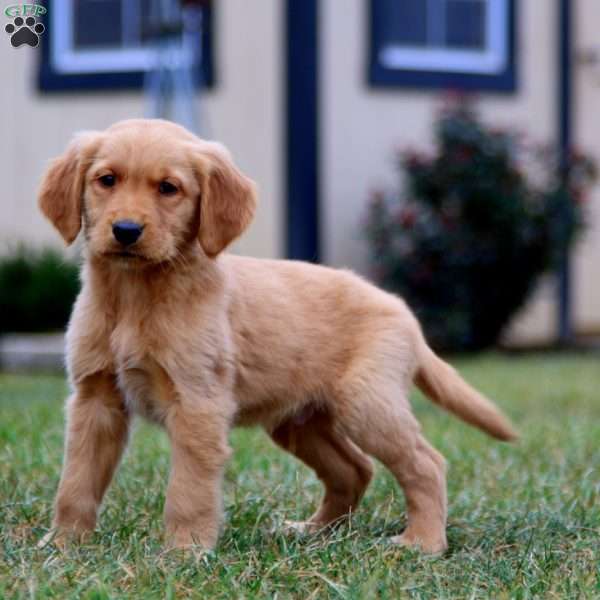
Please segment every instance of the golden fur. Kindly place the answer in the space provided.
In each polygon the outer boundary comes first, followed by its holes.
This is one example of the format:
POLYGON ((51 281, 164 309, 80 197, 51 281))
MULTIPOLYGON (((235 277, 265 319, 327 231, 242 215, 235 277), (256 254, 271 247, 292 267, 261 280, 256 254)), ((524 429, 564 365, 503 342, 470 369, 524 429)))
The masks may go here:
POLYGON ((48 169, 40 188, 40 207, 69 244, 82 228, 86 246, 81 288, 67 333, 67 363, 73 394, 68 401, 65 462, 57 495, 52 535, 60 540, 72 534, 81 535, 94 528, 99 506, 126 444, 132 414, 141 414, 166 428, 172 447, 172 463, 164 514, 169 546, 216 545, 221 515, 221 478, 229 454, 228 434, 233 425, 262 425, 275 442, 314 469, 326 488, 321 507, 303 528, 314 529, 334 522, 355 509, 372 476, 371 454, 393 472, 407 497, 408 527, 393 541, 436 553, 446 549, 445 459, 423 438, 407 397, 413 380, 436 402, 501 440, 515 436, 510 425, 493 405, 474 390, 428 348, 416 320, 402 300, 380 290, 349 272, 298 262, 245 258, 221 253, 251 222, 257 201, 254 183, 237 170, 223 146, 200 140, 177 125, 159 120, 133 120, 117 123, 106 131, 81 133, 48 169), (127 254, 112 236, 112 223, 126 218, 145 226, 141 237, 127 254), (174 186, 175 193, 161 193, 164 180, 174 186))

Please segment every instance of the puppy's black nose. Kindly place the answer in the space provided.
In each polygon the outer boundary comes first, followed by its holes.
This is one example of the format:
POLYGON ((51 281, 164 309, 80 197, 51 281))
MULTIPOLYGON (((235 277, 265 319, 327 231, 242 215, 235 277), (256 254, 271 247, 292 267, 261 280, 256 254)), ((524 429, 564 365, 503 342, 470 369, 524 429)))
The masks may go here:
POLYGON ((128 246, 131 245, 137 241, 141 235, 143 230, 143 226, 132 221, 125 220, 116 222, 112 226, 113 234, 116 240, 124 246, 128 246))

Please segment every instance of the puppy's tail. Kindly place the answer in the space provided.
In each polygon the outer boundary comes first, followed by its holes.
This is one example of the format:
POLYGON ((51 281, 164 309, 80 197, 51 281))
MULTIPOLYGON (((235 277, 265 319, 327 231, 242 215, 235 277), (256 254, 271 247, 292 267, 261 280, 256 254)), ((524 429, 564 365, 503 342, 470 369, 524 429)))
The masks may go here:
POLYGON ((510 422, 493 403, 464 381, 452 367, 438 357, 424 342, 422 346, 420 363, 415 380, 416 385, 434 402, 450 412, 456 415, 466 422, 477 427, 493 437, 505 441, 510 441, 517 438, 517 434, 510 422))

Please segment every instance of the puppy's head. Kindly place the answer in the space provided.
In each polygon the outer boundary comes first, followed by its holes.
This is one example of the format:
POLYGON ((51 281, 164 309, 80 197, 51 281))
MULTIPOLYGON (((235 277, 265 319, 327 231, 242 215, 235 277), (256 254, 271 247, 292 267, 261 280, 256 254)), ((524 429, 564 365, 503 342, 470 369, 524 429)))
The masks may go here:
POLYGON ((39 195, 39 206, 69 245, 83 228, 90 253, 116 263, 154 264, 174 260, 191 245, 199 243, 207 257, 214 257, 243 232, 252 220, 256 205, 255 185, 236 168, 224 147, 217 143, 200 140, 181 127, 167 121, 139 119, 119 122, 103 132, 84 132, 75 137, 63 155, 54 160, 43 178, 39 195))

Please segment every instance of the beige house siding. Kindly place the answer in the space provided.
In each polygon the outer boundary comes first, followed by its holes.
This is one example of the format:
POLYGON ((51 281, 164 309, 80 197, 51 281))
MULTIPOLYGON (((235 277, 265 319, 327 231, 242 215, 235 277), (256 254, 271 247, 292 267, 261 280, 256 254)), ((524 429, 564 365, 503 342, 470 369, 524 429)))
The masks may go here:
MULTIPOLYGON (((596 0, 580 0, 576 3, 577 9, 575 15, 575 44, 576 66, 574 70, 574 82, 575 106, 574 123, 576 143, 580 147, 593 154, 600 164, 600 118, 598 114, 600 106, 600 3, 596 0), (581 58, 591 52, 596 54, 596 63, 586 64, 581 58)), ((588 229, 578 249, 573 266, 573 275, 576 281, 577 325, 581 331, 600 334, 600 280, 598 276, 600 269, 600 185, 597 185, 588 201, 589 222, 588 229)))
MULTIPOLYGON (((209 137, 218 139, 229 147, 241 168, 259 183, 261 201, 257 219, 235 250, 258 256, 274 256, 282 253, 283 185, 281 96, 282 48, 281 24, 283 3, 278 0, 263 0, 251 3, 244 0, 219 0, 215 16, 215 57, 217 85, 204 94, 201 101, 202 115, 209 137)), ((144 100, 141 93, 87 93, 43 94, 34 89, 39 50, 27 46, 14 49, 5 38, 0 45, 0 167, 0 179, 4 182, 0 204, 0 244, 4 250, 9 243, 24 239, 37 244, 61 244, 59 237, 36 210, 36 188, 47 161, 62 151, 74 131, 85 129, 101 129, 120 119, 144 116, 144 100)))

